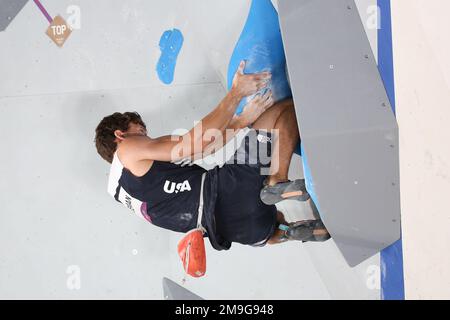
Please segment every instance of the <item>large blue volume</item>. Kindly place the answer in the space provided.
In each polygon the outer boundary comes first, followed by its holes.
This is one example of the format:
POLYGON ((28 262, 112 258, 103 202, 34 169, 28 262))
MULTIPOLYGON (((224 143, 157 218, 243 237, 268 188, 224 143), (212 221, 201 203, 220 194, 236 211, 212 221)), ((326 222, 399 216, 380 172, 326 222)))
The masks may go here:
MULTIPOLYGON (((268 87, 272 90, 273 97, 275 102, 279 101, 292 96, 287 77, 286 65, 286 61, 280 28, 279 23, 278 15, 270 0, 253 0, 251 6, 249 14, 243 30, 237 43, 229 63, 228 69, 227 80, 228 90, 230 90, 233 78, 238 68, 240 61, 246 60, 246 65, 244 73, 257 73, 269 70, 272 74, 272 80, 268 87)), ((243 99, 237 109, 236 114, 240 115, 245 106, 247 99, 243 99)))

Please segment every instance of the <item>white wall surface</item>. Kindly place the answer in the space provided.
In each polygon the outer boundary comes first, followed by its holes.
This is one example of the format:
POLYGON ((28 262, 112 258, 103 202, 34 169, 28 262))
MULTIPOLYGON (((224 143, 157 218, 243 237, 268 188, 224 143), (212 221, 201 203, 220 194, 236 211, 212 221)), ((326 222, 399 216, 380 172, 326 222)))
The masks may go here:
MULTIPOLYGON (((0 116, 3 121, 0 130, 3 141, 1 152, 0 184, 0 299, 23 299, 162 299, 162 277, 168 277, 179 282, 184 274, 176 251, 176 245, 181 235, 157 228, 134 217, 106 193, 109 166, 96 153, 93 141, 95 128, 102 117, 117 111, 137 110, 144 118, 152 136, 167 134, 178 128, 189 128, 215 106, 225 94, 224 83, 229 58, 245 21, 250 2, 238 0, 216 1, 188 0, 153 1, 85 0, 48 0, 44 2, 51 15, 67 16, 66 7, 77 4, 81 10, 81 30, 75 30, 62 48, 56 47, 45 34, 48 23, 31 0, 4 33, 0 33, 0 116), (173 85, 165 86, 158 80, 155 69, 159 54, 158 41, 164 30, 175 28, 182 30, 185 41, 178 60, 173 85), (72 290, 66 283, 73 279, 73 270, 80 270, 81 288, 72 290)), ((186 287, 207 299, 310 299, 349 298, 378 299, 380 288, 371 284, 379 264, 377 256, 352 270, 346 265, 333 243, 329 242, 322 244, 290 243, 274 247, 252 248, 234 244, 229 252, 216 252, 208 245, 208 269, 206 278, 187 281, 186 287)), ((311 213, 291 203, 280 204, 292 219, 311 213)), ((293 160, 292 177, 302 175, 298 157, 293 160)))
POLYGON ((406 299, 450 299, 450 275, 448 271, 450 264, 450 205, 449 197, 450 189, 450 43, 450 21, 447 16, 450 11, 450 2, 446 0, 394 0, 392 4, 397 114, 400 130, 401 192, 403 243, 406 299))

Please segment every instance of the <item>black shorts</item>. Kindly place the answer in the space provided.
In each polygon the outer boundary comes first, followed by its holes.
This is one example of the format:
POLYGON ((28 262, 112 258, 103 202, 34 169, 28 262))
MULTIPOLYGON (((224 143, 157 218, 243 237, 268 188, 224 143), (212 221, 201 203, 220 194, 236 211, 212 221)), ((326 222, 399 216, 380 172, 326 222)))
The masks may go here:
POLYGON ((227 241, 256 246, 264 246, 272 235, 277 225, 277 210, 275 205, 266 205, 260 199, 260 192, 263 186, 263 182, 267 176, 270 165, 271 147, 271 133, 264 131, 250 130, 243 142, 236 152, 233 158, 217 171, 217 180, 218 184, 215 208, 216 232, 227 241))

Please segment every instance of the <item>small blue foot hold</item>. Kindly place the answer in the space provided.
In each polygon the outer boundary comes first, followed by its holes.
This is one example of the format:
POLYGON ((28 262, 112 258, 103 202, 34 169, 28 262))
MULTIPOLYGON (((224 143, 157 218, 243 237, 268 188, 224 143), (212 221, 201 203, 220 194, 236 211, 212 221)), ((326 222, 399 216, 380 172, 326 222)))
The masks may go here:
POLYGON ((173 82, 175 68, 178 55, 182 47, 183 43, 183 36, 179 29, 174 29, 172 30, 168 30, 163 33, 160 40, 159 45, 161 51, 161 55, 157 64, 156 70, 159 78, 164 84, 169 84, 173 82))

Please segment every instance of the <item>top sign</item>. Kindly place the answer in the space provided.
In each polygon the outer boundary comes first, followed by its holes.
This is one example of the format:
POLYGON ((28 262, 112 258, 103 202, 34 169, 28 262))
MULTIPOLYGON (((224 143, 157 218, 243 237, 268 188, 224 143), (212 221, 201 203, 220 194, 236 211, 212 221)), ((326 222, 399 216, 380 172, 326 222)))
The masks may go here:
POLYGON ((58 15, 58 16, 55 17, 50 25, 45 33, 61 48, 70 35, 72 31, 71 29, 66 22, 62 17, 58 15))

